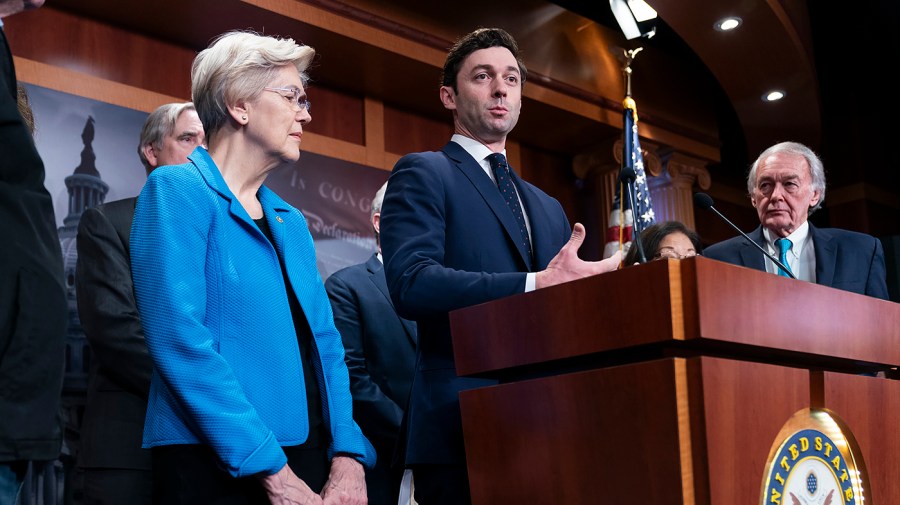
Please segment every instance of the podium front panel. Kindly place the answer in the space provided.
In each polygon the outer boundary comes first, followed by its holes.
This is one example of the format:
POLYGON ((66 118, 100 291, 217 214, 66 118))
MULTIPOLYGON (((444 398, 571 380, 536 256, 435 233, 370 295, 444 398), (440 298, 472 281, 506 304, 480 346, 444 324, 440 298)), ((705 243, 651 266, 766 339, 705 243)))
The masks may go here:
POLYGON ((506 503, 565 504, 628 503, 723 505, 757 505, 768 452, 782 426, 795 412, 809 406, 809 372, 803 369, 714 358, 674 358, 505 384, 460 392, 460 399, 473 505, 506 503))
POLYGON ((658 361, 549 377, 464 391, 460 395, 470 486, 474 505, 488 505, 521 503, 540 504, 595 505, 599 503, 651 503, 657 505, 685 504, 683 492, 691 493, 692 489, 683 487, 680 435, 684 427, 679 422, 675 359, 658 361))
POLYGON ((770 449, 784 423, 797 411, 809 407, 809 372, 804 369, 713 358, 700 358, 689 361, 689 369, 702 377, 702 396, 692 398, 691 402, 703 406, 703 418, 694 424, 702 429, 702 435, 694 438, 700 443, 706 442, 705 453, 708 467, 697 470, 708 475, 710 505, 758 505, 765 466, 770 449))
POLYGON ((900 391, 900 381, 864 376, 825 372, 814 374, 814 389, 813 406, 828 409, 844 421, 859 445, 870 481, 870 488, 866 503, 883 504, 900 504, 900 479, 897 474, 900 464, 900 391))

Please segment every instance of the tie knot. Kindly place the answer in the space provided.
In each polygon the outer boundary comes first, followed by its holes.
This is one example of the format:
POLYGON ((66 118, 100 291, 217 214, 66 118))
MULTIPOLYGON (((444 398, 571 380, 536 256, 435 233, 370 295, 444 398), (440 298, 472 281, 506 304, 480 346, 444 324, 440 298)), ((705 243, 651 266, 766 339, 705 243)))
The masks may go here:
POLYGON ((491 153, 487 158, 492 168, 506 168, 507 164, 505 156, 501 153, 491 153))
POLYGON ((780 238, 775 241, 775 245, 778 247, 779 251, 782 255, 786 254, 792 247, 792 243, 789 239, 785 238, 780 238))

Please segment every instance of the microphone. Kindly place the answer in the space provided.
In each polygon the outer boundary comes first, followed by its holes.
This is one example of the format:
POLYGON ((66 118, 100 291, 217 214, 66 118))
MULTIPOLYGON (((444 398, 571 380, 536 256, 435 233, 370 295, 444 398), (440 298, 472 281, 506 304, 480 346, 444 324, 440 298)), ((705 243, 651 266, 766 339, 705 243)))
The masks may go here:
POLYGON ((704 210, 711 210, 716 214, 774 263, 792 278, 796 279, 795 275, 781 262, 742 231, 714 207, 713 199, 707 194, 698 192, 694 194, 694 203, 700 208, 704 210))
MULTIPOLYGON (((636 179, 636 172, 632 166, 625 165, 621 169, 619 176, 620 183, 625 184, 628 195, 628 199, 629 205, 632 211, 633 221, 633 235, 632 246, 636 247, 639 254, 640 263, 647 263, 647 259, 644 252, 640 239, 641 231, 637 225, 637 217, 635 214, 635 209, 633 197, 633 184, 636 179)), ((624 221, 624 212, 623 219, 624 221)))

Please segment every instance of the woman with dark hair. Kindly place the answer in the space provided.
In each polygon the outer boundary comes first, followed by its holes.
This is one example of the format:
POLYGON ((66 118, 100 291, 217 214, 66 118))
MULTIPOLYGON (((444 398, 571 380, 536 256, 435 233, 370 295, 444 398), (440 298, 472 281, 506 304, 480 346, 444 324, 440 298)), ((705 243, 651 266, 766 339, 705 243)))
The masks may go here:
MULTIPOLYGON (((641 232, 641 243, 648 261, 659 259, 682 259, 695 256, 701 253, 702 247, 698 234, 678 221, 666 221, 651 225, 641 232)), ((636 247, 632 244, 623 262, 626 267, 639 262, 639 255, 636 247)))

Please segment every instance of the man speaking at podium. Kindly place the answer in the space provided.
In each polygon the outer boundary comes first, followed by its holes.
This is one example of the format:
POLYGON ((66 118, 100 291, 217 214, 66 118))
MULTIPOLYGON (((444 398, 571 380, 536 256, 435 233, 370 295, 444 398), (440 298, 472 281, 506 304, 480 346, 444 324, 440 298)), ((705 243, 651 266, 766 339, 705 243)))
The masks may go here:
MULTIPOLYGON (((870 235, 839 229, 817 228, 808 222, 808 216, 822 205, 825 194, 825 178, 823 164, 816 154, 806 146, 795 142, 783 142, 770 147, 761 153, 750 169, 747 181, 751 203, 757 211, 761 226, 748 236, 786 265, 797 279, 888 300, 884 254, 881 242, 870 235)), ((703 253, 706 257, 785 276, 789 276, 743 237, 736 237, 706 248, 703 253)))
POLYGON ((584 262, 576 256, 585 234, 583 226, 577 223, 573 232, 559 202, 523 180, 508 167, 505 155, 506 138, 518 120, 526 75, 515 40, 504 30, 487 28, 467 34, 454 45, 445 61, 440 98, 453 117, 455 134, 441 151, 409 154, 398 161, 391 174, 382 210, 382 243, 388 283, 398 314, 417 321, 418 335, 417 362, 407 414, 406 463, 412 468, 416 501, 421 505, 470 503, 458 392, 494 382, 456 376, 448 313, 460 308, 615 269, 622 258, 620 253, 600 262, 584 262))

